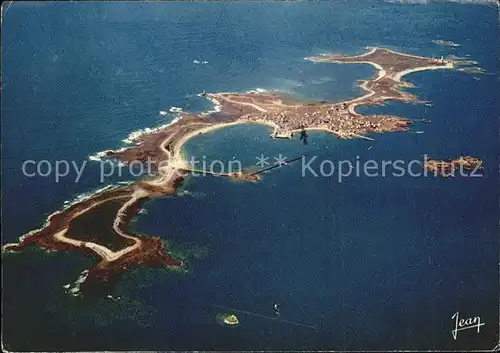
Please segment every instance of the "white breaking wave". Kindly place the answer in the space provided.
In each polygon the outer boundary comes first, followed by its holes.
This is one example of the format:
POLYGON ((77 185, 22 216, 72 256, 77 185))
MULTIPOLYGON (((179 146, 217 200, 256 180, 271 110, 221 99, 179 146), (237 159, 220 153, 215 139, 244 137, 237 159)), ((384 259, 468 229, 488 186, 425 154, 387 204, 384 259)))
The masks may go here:
POLYGON ((135 183, 135 181, 120 181, 118 182, 117 183, 117 184, 124 185, 131 185, 135 183))
POLYGON ((66 293, 76 297, 80 295, 80 285, 85 281, 87 277, 89 272, 88 270, 84 270, 77 279, 74 283, 65 285, 62 287, 66 289, 66 293))
POLYGON ((139 138, 140 136, 151 133, 155 131, 155 129, 151 128, 145 128, 143 129, 137 130, 132 132, 124 139, 122 141, 127 144, 131 144, 139 138))
POLYGON ((200 114, 200 115, 205 116, 210 114, 219 112, 222 110, 222 106, 219 101, 214 98, 209 97, 205 97, 213 103, 213 109, 207 111, 200 114))
POLYGON ((106 152, 108 151, 102 151, 100 152, 99 152, 94 155, 89 156, 88 159, 92 161, 99 161, 104 157, 106 156, 106 152))
POLYGON ((250 90, 244 93, 265 93, 269 92, 269 90, 262 88, 257 88, 253 90, 250 90))
POLYGON ((168 111, 164 111, 160 110, 159 113, 160 115, 164 116, 168 114, 168 111))
POLYGON ((172 125, 176 123, 182 119, 182 116, 179 116, 175 118, 168 124, 164 127, 172 125))
POLYGON ((198 64, 208 64, 208 62, 206 61, 193 60, 193 63, 198 64))
POLYGON ((126 147, 119 148, 121 149, 110 151, 112 150, 105 150, 97 153, 88 157, 89 160, 94 161, 100 161, 105 157, 108 152, 122 152, 128 148, 126 147))
MULTIPOLYGON (((62 211, 67 209, 73 205, 80 202, 85 200, 97 194, 107 190, 119 187, 116 185, 111 184, 102 188, 95 190, 90 191, 76 196, 73 200, 69 201, 69 200, 65 201, 61 210, 57 210, 48 216, 45 220, 41 227, 32 230, 19 237, 18 243, 21 243, 24 239, 41 230, 48 226, 51 218, 55 215, 60 214, 62 211)), ((7 243, 2 248, 6 247, 9 245, 15 245, 11 243, 7 243)))
POLYGON ((173 113, 179 113, 183 112, 183 109, 179 107, 172 106, 169 111, 173 113))
POLYGON ((63 205, 63 210, 67 209, 73 205, 88 199, 99 193, 119 187, 113 184, 109 184, 101 188, 92 190, 81 194, 77 195, 74 199, 65 201, 63 205))
MULTIPOLYGON (((132 132, 128 135, 126 139, 122 140, 123 142, 127 144, 131 144, 137 141, 141 136, 153 133, 161 130, 177 122, 181 119, 182 119, 182 116, 178 116, 168 123, 154 128, 146 128, 142 129, 132 132)), ((176 113, 182 112, 182 108, 177 108, 181 110, 176 113)), ((175 108, 177 107, 173 107, 171 108, 175 108)))

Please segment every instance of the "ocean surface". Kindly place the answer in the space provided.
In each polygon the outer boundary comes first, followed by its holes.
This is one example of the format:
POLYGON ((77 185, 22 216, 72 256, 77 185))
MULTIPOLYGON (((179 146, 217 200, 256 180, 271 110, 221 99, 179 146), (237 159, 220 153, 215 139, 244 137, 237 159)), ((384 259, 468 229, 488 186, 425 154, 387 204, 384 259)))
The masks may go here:
POLYGON ((395 177, 389 171, 386 176, 317 177, 302 170, 301 160, 266 173, 259 184, 233 182, 221 177, 188 177, 176 196, 151 200, 130 226, 134 231, 164 238, 172 251, 189 263, 187 273, 140 268, 126 274, 108 298, 93 301, 68 295, 62 285, 73 283, 94 261, 72 253, 58 253, 35 249, 18 254, 3 254, 3 345, 10 350, 49 350, 289 349, 380 350, 411 349, 492 349, 498 341, 498 161, 499 72, 498 67, 498 13, 495 6, 439 2, 423 5, 354 0, 329 2, 239 3, 114 3, 13 3, 6 12, 2 30, 2 243, 12 242, 27 231, 39 227, 51 213, 85 193, 135 178, 127 172, 100 179, 102 165, 87 158, 102 150, 126 147, 124 140, 132 132, 169 123, 176 114, 159 114, 175 106, 194 113, 214 109, 210 102, 195 95, 200 92, 244 92, 257 89, 278 90, 300 99, 339 101, 361 95, 356 82, 376 73, 372 66, 310 63, 302 58, 323 53, 362 54, 367 46, 381 46, 412 54, 438 57, 452 55, 477 61, 487 74, 480 75, 444 70, 413 73, 404 78, 416 86, 408 90, 432 104, 388 103, 381 107, 358 107, 363 114, 385 113, 412 119, 430 118, 432 124, 416 124, 410 132, 373 135, 374 140, 341 140, 322 132, 309 133, 307 146, 297 140, 270 140, 268 127, 255 125, 235 126, 193 138, 184 147, 185 156, 209 161, 241 160, 243 167, 256 168, 257 157, 300 156, 335 161, 420 161, 424 153, 439 160, 472 154, 485 162, 481 178, 395 177), (72 161, 80 166, 86 161, 80 180, 73 169, 57 183, 53 175, 28 177, 21 172, 24 161, 72 161), (461 331, 454 340, 452 315, 458 311, 461 318, 481 316, 482 329, 461 331), (235 312, 241 324, 233 329, 217 325, 217 313, 235 312), (437 38, 462 44, 451 48, 430 43, 437 38), (272 304, 280 303, 280 318, 273 318, 272 304))

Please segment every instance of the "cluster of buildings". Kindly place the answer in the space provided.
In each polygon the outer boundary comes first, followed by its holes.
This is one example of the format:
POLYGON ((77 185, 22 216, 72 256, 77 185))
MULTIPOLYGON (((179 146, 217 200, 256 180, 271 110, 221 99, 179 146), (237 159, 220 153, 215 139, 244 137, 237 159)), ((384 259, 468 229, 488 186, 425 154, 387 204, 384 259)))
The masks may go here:
POLYGON ((441 58, 437 59, 439 58, 432 58, 430 61, 432 64, 443 65, 447 64, 447 62, 443 57, 442 55, 441 58))
POLYGON ((310 129, 323 129, 331 131, 339 137, 348 138, 355 134, 361 134, 369 132, 377 132, 392 131, 400 129, 408 125, 408 121, 396 117, 379 115, 375 116, 361 116, 350 113, 346 103, 341 103, 337 104, 329 104, 307 105, 301 107, 278 111, 264 113, 259 115, 251 114, 242 117, 249 121, 265 121, 277 126, 271 136, 277 138, 291 138, 293 130, 310 129))

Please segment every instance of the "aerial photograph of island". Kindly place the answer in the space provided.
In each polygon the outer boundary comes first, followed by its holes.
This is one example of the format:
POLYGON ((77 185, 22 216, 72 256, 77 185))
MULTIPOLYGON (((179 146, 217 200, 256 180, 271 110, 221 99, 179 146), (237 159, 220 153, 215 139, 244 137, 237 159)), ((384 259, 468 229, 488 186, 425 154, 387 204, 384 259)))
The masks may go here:
POLYGON ((106 351, 494 351, 500 348, 499 203, 500 128, 499 3, 494 0, 334 0, 330 1, 58 2, 11 1, 2 3, 1 120, 2 350, 15 352, 106 351))

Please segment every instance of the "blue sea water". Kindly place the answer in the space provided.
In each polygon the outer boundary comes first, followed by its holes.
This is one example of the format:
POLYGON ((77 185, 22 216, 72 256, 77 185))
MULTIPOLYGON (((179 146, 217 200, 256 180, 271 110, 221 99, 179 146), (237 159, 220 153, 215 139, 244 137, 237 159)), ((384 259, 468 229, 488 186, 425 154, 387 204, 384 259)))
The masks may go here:
POLYGON ((369 65, 314 64, 302 58, 326 52, 361 54, 367 46, 381 46, 419 55, 456 55, 478 61, 488 75, 471 75, 455 71, 416 72, 404 78, 416 86, 409 90, 432 106, 395 103, 357 109, 364 114, 385 113, 413 119, 430 118, 433 124, 415 126, 425 133, 397 133, 373 136, 375 141, 342 141, 324 133, 309 133, 309 146, 293 141, 270 140, 267 126, 237 126, 196 137, 185 146, 185 154, 229 161, 236 157, 251 166, 258 156, 317 156, 318 160, 415 160, 424 154, 441 159, 472 154, 485 162, 482 178, 349 177, 344 180, 301 175, 301 162, 266 173, 258 185, 232 182, 218 177, 192 177, 182 186, 192 194, 153 200, 145 205, 149 214, 140 216, 132 226, 137 231, 166 238, 172 245, 206 255, 188 257, 190 271, 186 274, 141 268, 126 275, 112 294, 123 299, 92 302, 67 296, 62 286, 75 280, 93 261, 72 254, 50 253, 35 249, 24 254, 3 254, 4 346, 14 350, 195 349, 491 349, 498 340, 498 111, 498 61, 497 10, 491 6, 438 2, 425 5, 389 4, 381 1, 310 3, 14 3, 5 14, 2 35, 2 243, 11 242, 42 223, 47 215, 78 195, 132 176, 114 176, 101 183, 99 163, 88 162, 78 183, 74 171, 57 184, 52 178, 22 176, 21 167, 25 160, 68 160, 80 164, 98 151, 125 146, 121 140, 134 130, 167 123, 174 117, 158 114, 174 105, 190 112, 211 109, 210 103, 195 95, 199 92, 246 91, 258 88, 284 91, 302 99, 339 101, 362 94, 355 81, 374 75, 369 65), (482 331, 462 331, 454 341, 452 315, 459 310, 461 316, 482 316, 482 331), (241 325, 233 330, 217 325, 216 313, 237 309, 241 325), (462 44, 456 48, 434 45, 432 39, 446 39, 462 44), (272 314, 272 303, 281 303, 281 320, 263 318, 272 314))

